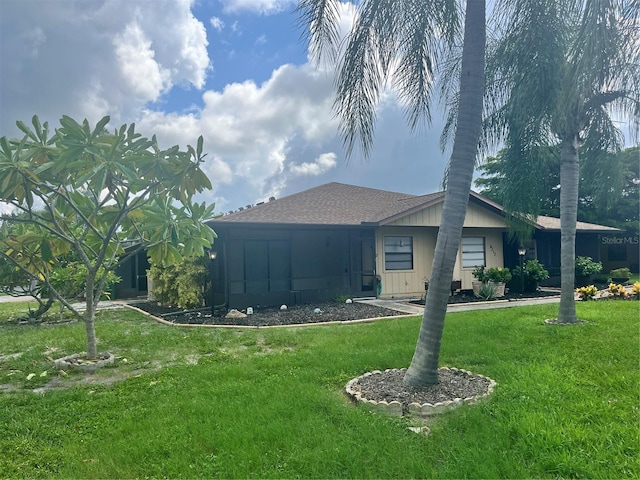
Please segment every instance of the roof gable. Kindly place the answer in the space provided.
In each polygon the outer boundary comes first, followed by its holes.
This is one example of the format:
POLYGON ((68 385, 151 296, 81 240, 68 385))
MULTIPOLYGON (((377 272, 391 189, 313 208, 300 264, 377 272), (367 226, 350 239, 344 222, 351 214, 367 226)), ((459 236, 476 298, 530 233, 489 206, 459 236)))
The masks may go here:
MULTIPOLYGON (((211 222, 214 226, 235 224, 296 225, 371 226, 413 224, 414 220, 409 216, 425 211, 444 202, 444 191, 420 196, 332 182, 217 218, 211 222)), ((477 216, 491 219, 489 227, 507 227, 498 225, 498 218, 506 216, 503 207, 472 190, 469 200, 473 207, 466 213, 488 210, 487 215, 482 214, 477 216)), ((560 222, 558 218, 539 216, 534 226, 538 230, 551 231, 560 230, 560 222)), ((582 222, 577 222, 577 231, 606 232, 620 231, 616 228, 582 222)), ((437 226, 439 222, 439 215, 436 223, 433 219, 428 220, 428 224, 437 226)), ((416 220, 415 225, 427 224, 416 220)), ((475 220, 472 226, 478 226, 475 220)))
POLYGON ((413 195, 387 191, 332 182, 301 192, 218 218, 213 223, 301 224, 314 225, 360 225, 377 221, 397 212, 404 211, 421 198, 413 195))

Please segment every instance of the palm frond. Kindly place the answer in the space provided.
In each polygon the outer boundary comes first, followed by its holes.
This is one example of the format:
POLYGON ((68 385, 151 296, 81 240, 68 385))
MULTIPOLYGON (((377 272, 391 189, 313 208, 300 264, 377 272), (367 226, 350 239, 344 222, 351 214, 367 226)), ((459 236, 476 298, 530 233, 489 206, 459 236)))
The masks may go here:
POLYGON ((302 38, 307 42, 312 60, 313 59, 320 64, 326 55, 331 62, 335 62, 339 48, 340 39, 339 32, 339 15, 338 6, 339 2, 336 0, 300 0, 296 10, 299 15, 298 20, 298 25, 303 29, 302 38))
POLYGON ((371 152, 377 116, 377 107, 386 88, 394 89, 405 109, 405 114, 409 125, 412 129, 417 127, 421 120, 430 121, 430 104, 432 97, 436 66, 443 42, 452 42, 459 30, 458 5, 457 0, 435 0, 428 2, 421 0, 364 0, 358 4, 354 23, 344 43, 340 44, 338 37, 338 2, 327 0, 300 0, 298 10, 301 14, 301 23, 309 25, 310 50, 315 58, 326 56, 339 59, 336 81, 336 95, 334 103, 334 110, 340 122, 339 128, 348 159, 352 154, 357 145, 367 157, 371 152))

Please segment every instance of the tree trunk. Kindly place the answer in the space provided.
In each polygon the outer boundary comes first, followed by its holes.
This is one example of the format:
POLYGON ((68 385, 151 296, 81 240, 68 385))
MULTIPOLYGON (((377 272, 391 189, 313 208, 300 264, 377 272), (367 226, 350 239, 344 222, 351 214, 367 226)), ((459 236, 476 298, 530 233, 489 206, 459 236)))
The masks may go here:
POLYGON ((427 295, 423 319, 415 352, 404 379, 405 384, 413 386, 426 386, 438 383, 438 362, 450 287, 464 222, 482 125, 482 106, 484 90, 485 20, 485 0, 467 0, 466 7, 464 40, 460 78, 460 95, 457 125, 447 179, 447 184, 440 228, 438 234, 429 289, 427 295))
POLYGON ((577 322, 574 290, 575 286, 575 245, 578 199, 579 173, 579 144, 578 137, 563 141, 561 147, 560 200, 561 241, 560 250, 561 272, 561 296, 558 315, 558 323, 573 323, 577 322))
POLYGON ((97 349, 97 340, 95 330, 95 320, 96 302, 94 302, 94 291, 95 277, 92 278, 92 273, 89 273, 86 284, 85 298, 86 300, 86 308, 84 316, 85 327, 87 342, 87 358, 97 358, 98 354, 97 349))

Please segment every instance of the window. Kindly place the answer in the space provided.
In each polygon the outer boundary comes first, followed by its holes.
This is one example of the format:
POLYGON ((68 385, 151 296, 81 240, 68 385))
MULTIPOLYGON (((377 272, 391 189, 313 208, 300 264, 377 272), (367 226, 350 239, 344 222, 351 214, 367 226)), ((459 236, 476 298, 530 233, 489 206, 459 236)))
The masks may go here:
POLYGON ((484 237, 462 237, 462 268, 472 268, 478 266, 486 266, 485 245, 485 241, 484 237))
POLYGON ((413 240, 411 236, 390 236, 384 238, 385 264, 385 270, 409 270, 413 269, 413 240))

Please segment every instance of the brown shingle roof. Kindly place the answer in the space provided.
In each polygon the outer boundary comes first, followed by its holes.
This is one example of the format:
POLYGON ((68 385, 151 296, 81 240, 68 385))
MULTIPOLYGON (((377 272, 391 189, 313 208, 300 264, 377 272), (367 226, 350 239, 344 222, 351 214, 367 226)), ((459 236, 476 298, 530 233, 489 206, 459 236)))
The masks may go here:
POLYGON ((360 225, 364 223, 375 223, 426 202, 440 194, 418 196, 332 182, 301 192, 218 218, 214 223, 256 223, 334 225, 360 225))
MULTIPOLYGON (((552 230, 560 231, 560 220, 559 218, 544 216, 538 216, 536 222, 536 228, 543 230, 552 230)), ((612 227, 578 221, 575 228, 579 231, 595 231, 593 232, 609 231, 613 232, 620 231, 620 229, 612 227)))
MULTIPOLYGON (((212 224, 288 224, 311 225, 338 225, 353 226, 365 224, 383 224, 388 221, 411 213, 442 201, 445 197, 443 192, 419 196, 332 182, 218 218, 212 224)), ((535 228, 541 230, 560 230, 560 220, 552 217, 538 216, 535 228)), ((472 191, 471 198, 497 213, 504 215, 502 206, 472 191)), ((582 222, 577 222, 577 231, 619 231, 616 228, 582 222)))

